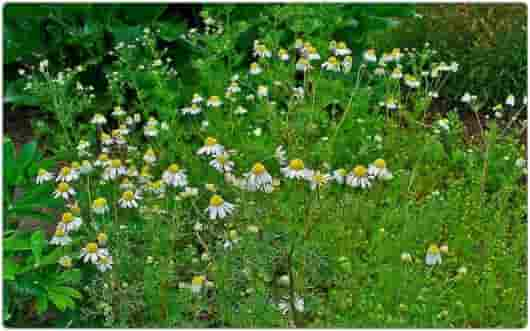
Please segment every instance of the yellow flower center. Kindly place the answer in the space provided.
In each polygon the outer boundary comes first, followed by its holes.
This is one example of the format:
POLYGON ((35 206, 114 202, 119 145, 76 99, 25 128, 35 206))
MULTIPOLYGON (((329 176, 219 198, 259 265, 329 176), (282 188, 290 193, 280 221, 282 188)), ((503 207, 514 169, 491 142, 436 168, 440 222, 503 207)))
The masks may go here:
POLYGON ((394 48, 392 51, 392 55, 395 56, 395 57, 400 55, 400 49, 398 48, 394 48))
POLYGON ((121 131, 117 129, 113 130, 111 133, 112 137, 120 137, 121 135, 121 131))
POLYGON ((344 59, 345 62, 351 63, 352 61, 352 57, 350 56, 346 56, 344 59))
POLYGON ((376 167, 380 169, 382 169, 386 168, 386 162, 382 159, 378 159, 374 161, 375 168, 376 167))
POLYGON ((266 172, 266 170, 265 166, 261 163, 258 162, 253 165, 252 170, 251 170, 254 175, 260 175, 266 172))
POLYGON ((376 53, 374 49, 368 49, 366 52, 367 55, 374 56, 376 53))
POLYGON ((74 218, 72 213, 68 212, 64 213, 63 212, 62 218, 62 222, 67 224, 72 222, 74 218))
POLYGON ((258 69, 259 68, 258 64, 254 62, 255 63, 251 63, 250 68, 250 69, 254 71, 258 69))
POLYGON ((205 281, 206 280, 205 276, 194 276, 192 279, 192 285, 195 285, 202 286, 202 285, 205 281))
POLYGON ((65 231, 61 228, 57 228, 55 232, 55 236, 58 237, 63 237, 65 235, 65 231))
POLYGON ((299 171, 304 169, 304 163, 302 160, 298 159, 293 159, 295 160, 291 160, 289 164, 289 167, 293 170, 299 171))
POLYGON ((153 150, 153 148, 152 150, 151 148, 147 150, 145 154, 147 156, 154 156, 155 154, 153 150))
POLYGON ((428 249, 428 253, 431 254, 439 254, 440 250, 438 246, 435 244, 431 244, 428 249))
POLYGON ((342 168, 338 169, 337 168, 337 173, 341 176, 346 176, 347 172, 346 169, 342 168))
POLYGON ((213 146, 217 144, 217 139, 211 137, 207 137, 205 141, 205 145, 208 146, 213 146))
POLYGON ((82 163, 83 166, 86 167, 90 167, 91 165, 89 161, 87 160, 83 160, 82 163))
POLYGON ((228 158, 226 155, 222 154, 221 154, 217 156, 216 157, 217 161, 221 164, 223 165, 227 162, 228 158))
POLYGON ((121 160, 117 159, 115 159, 111 161, 111 167, 114 168, 118 168, 122 166, 122 164, 121 160))
POLYGON ((355 176, 360 177, 364 177, 367 173, 367 168, 361 165, 357 165, 353 170, 355 176))
POLYGON ((200 95, 196 93, 194 94, 193 95, 193 99, 199 99, 200 97, 200 95))
POLYGON ((68 191, 70 188, 69 184, 65 183, 66 182, 62 182, 58 185, 57 190, 62 193, 68 192, 68 191))
POLYGON ((47 174, 47 171, 44 169, 39 169, 38 174, 39 178, 41 176, 43 176, 47 174))
POLYGON ((95 243, 89 243, 86 245, 86 249, 88 253, 92 253, 92 254, 97 252, 98 248, 98 245, 95 243))
POLYGON ((108 155, 103 153, 104 154, 100 154, 98 157, 98 160, 103 161, 108 161, 109 159, 108 155))
POLYGON ((347 47, 345 42, 340 42, 337 44, 337 48, 340 49, 346 49, 347 47))
POLYGON ((336 65, 337 63, 337 58, 335 56, 331 56, 330 58, 329 56, 328 62, 329 64, 336 65))
POLYGON ((135 200, 134 199, 134 193, 131 191, 125 191, 122 196, 122 199, 129 201, 135 200))
POLYGON ((219 96, 211 96, 209 99, 210 102, 219 102, 220 100, 219 96))
POLYGON ((99 263, 102 264, 108 264, 109 262, 109 260, 107 256, 103 255, 102 254, 99 258, 99 263))
POLYGON ((104 243, 108 240, 108 236, 104 233, 99 233, 97 237, 97 241, 100 243, 104 243))
POLYGON ((199 106, 196 104, 192 104, 191 107, 194 111, 195 110, 199 109, 199 106))
POLYGON ((75 215, 79 216, 81 214, 81 210, 78 206, 74 206, 70 208, 72 214, 73 213, 75 215))
POLYGON ((323 184, 325 182, 325 178, 324 175, 319 172, 316 172, 313 176, 313 181, 318 184, 323 184))
POLYGON ((300 58, 297 63, 301 65, 305 65, 304 66, 309 64, 308 60, 304 58, 300 58))
POLYGON ((62 176, 66 176, 70 174, 71 172, 71 168, 67 167, 63 167, 60 172, 60 173, 62 176))
POLYGON ((72 162, 71 168, 72 167, 74 169, 79 169, 80 167, 80 163, 78 162, 72 162))
POLYGON ((416 77, 415 77, 411 75, 406 75, 405 79, 409 81, 413 81, 413 82, 417 81, 416 77))
POLYGON ((180 167, 176 164, 171 164, 168 169, 170 173, 176 174, 180 169, 180 167))
POLYGON ((101 208, 106 206, 107 204, 107 202, 105 198, 98 198, 94 200, 93 205, 96 208, 101 208))
POLYGON ((395 68, 393 71, 393 73, 397 74, 401 74, 401 70, 399 68, 395 68))
POLYGON ((287 54, 287 51, 286 50, 282 48, 282 50, 281 48, 278 53, 281 57, 282 56, 287 54))
POLYGON ((210 205, 216 207, 217 207, 223 204, 224 202, 223 198, 221 196, 217 195, 213 195, 210 200, 210 205))

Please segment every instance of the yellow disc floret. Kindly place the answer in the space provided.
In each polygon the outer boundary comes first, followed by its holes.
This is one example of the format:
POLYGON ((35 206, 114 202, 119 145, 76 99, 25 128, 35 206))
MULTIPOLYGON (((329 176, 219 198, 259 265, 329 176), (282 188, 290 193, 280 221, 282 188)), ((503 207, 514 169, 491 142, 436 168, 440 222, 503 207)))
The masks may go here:
POLYGON ((299 171, 304 169, 304 162, 300 159, 292 159, 289 164, 289 168, 293 169, 294 170, 299 171))
POLYGON ((63 182, 59 183, 59 184, 57 188, 57 192, 58 191, 62 193, 68 192, 70 188, 69 184, 64 182, 63 182))
POLYGON ((362 177, 366 176, 367 172, 367 168, 361 165, 357 165, 353 170, 354 174, 358 177, 362 177))
POLYGON ((98 245, 95 243, 89 243, 86 245, 86 249, 88 253, 92 253, 92 254, 97 252, 98 248, 98 245))
POLYGON ((129 190, 130 191, 125 191, 122 195, 122 199, 129 201, 135 200, 134 199, 134 194, 133 192, 129 190))
POLYGON ((115 159, 111 161, 111 167, 114 168, 118 168, 122 166, 122 164, 121 160, 117 159, 115 159))
POLYGON ((216 194, 217 195, 213 195, 210 200, 210 205, 216 207, 221 206, 224 202, 223 198, 220 196, 216 194))
POLYGON ((217 139, 216 139, 212 137, 207 137, 205 140, 205 145, 208 146, 213 146, 217 144, 217 139))
POLYGON ((384 169, 386 168, 386 164, 385 160, 381 159, 378 159, 374 161, 374 163, 375 167, 376 167, 380 169, 384 169))
POLYGON ((98 198, 93 201, 93 207, 97 208, 101 208, 106 206, 107 204, 107 202, 105 198, 98 198))
POLYGON ((67 224, 72 222, 74 219, 74 217, 72 213, 68 212, 64 213, 63 212, 62 218, 62 222, 67 224))
POLYGON ((258 162, 253 165, 252 170, 251 170, 254 175, 260 175, 267 171, 266 170, 265 166, 262 163, 258 162))

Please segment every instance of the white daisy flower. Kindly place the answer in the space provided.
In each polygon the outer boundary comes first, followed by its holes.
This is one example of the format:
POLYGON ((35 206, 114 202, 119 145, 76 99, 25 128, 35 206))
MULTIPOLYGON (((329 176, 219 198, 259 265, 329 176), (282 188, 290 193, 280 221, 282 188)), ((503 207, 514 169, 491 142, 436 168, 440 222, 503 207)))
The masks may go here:
POLYGON ((68 235, 65 230, 61 227, 57 227, 53 237, 52 238, 49 243, 52 245, 62 246, 66 246, 72 242, 72 240, 68 235))
POLYGON ((156 125, 148 125, 144 126, 144 135, 147 137, 155 137, 158 135, 159 131, 156 125))
POLYGON ((288 53, 285 49, 281 48, 278 52, 278 56, 281 61, 287 62, 289 59, 290 58, 288 53))
POLYGON ((167 169, 163 174, 162 176, 162 180, 168 185, 174 187, 184 187, 188 185, 188 182, 186 173, 185 169, 181 169, 177 164, 173 163, 167 169))
POLYGON ((118 200, 118 204, 119 204, 121 208, 137 208, 138 206, 138 202, 141 198, 141 197, 138 191, 133 192, 133 191, 128 190, 130 191, 125 191, 122 195, 122 197, 118 200))
POLYGON ((327 71, 340 72, 340 64, 335 56, 332 56, 328 58, 329 59, 320 66, 327 71))
POLYGON ((259 87, 258 85, 257 96, 260 98, 264 98, 268 97, 268 90, 267 86, 261 85, 259 87))
POLYGON ((253 75, 257 75, 263 72, 262 68, 259 65, 258 63, 254 62, 250 64, 249 74, 253 75))
POLYGON ((349 73, 351 71, 352 67, 352 61, 353 61, 351 56, 346 56, 341 64, 342 65, 342 69, 345 73, 349 73))
POLYGON ((267 49, 265 45, 261 44, 260 43, 256 41, 254 45, 254 57, 265 58, 269 58, 272 56, 271 52, 267 49))
POLYGON ((96 214, 101 215, 107 213, 109 210, 108 204, 106 199, 104 198, 96 198, 92 203, 92 211, 96 214))
POLYGON ((192 279, 190 288, 192 292, 192 293, 197 294, 201 293, 202 290, 206 282, 206 277, 204 276, 194 276, 192 279))
POLYGON ((306 56, 309 61, 313 61, 320 60, 321 58, 320 54, 317 51, 315 47, 311 46, 309 47, 308 47, 306 52, 306 56))
POLYGON ((385 103, 384 103, 387 109, 392 110, 394 110, 398 108, 398 104, 395 98, 391 96, 389 97, 388 97, 385 103))
POLYGON ((219 96, 212 96, 208 98, 207 102, 207 106, 210 107, 216 108, 220 107, 223 103, 221 100, 219 96))
POLYGON ((506 100, 505 103, 507 105, 512 107, 515 106, 515 99, 514 95, 509 95, 506 100))
POLYGON ((299 100, 303 99, 305 94, 304 90, 305 89, 301 86, 297 87, 293 87, 293 97, 298 100, 299 100))
POLYGON ((71 257, 69 256, 63 256, 58 260, 58 264, 65 268, 71 268, 73 265, 73 261, 71 257))
POLYGON ((425 263, 430 266, 443 263, 442 262, 442 258, 441 256, 439 247, 435 244, 431 244, 428 249, 426 254, 425 263))
POLYGON ((283 166, 287 165, 287 157, 286 152, 283 146, 281 145, 280 145, 276 148, 274 156, 281 166, 283 166))
POLYGON ((374 75, 379 76, 384 76, 386 72, 384 67, 377 67, 374 71, 374 75))
POLYGON ((381 61, 384 63, 388 63, 393 61, 394 59, 394 58, 391 53, 383 53, 381 57, 381 58, 380 62, 381 61))
POLYGON ((41 168, 41 169, 38 170, 36 181, 37 184, 40 184, 53 180, 54 176, 53 174, 41 168))
POLYGON ((111 115, 118 118, 122 117, 126 115, 126 113, 120 106, 116 106, 115 108, 114 106, 113 113, 112 111, 111 115))
POLYGON ((200 94, 196 93, 194 93, 192 99, 192 104, 200 104, 204 100, 202 96, 200 94))
POLYGON ((299 71, 305 72, 311 69, 311 65, 310 65, 308 60, 304 58, 300 58, 297 62, 295 68, 296 66, 296 70, 299 71))
POLYGON ((374 49, 369 49, 363 53, 363 59, 367 62, 377 62, 377 58, 376 53, 374 49))
POLYGON ((197 103, 191 103, 193 104, 189 107, 185 107, 181 109, 182 114, 187 115, 187 114, 192 115, 196 115, 201 113, 203 111, 197 103))
POLYGON ((368 169, 362 165, 358 165, 347 175, 346 179, 346 183, 351 186, 355 188, 355 187, 368 188, 371 186, 370 179, 369 181, 368 169))
POLYGON ((376 159, 368 168, 368 175, 371 176, 384 180, 389 180, 393 178, 393 177, 392 173, 388 170, 386 166, 386 162, 382 159, 376 159))
POLYGON ((268 172, 264 165, 258 162, 254 164, 250 172, 243 175, 246 179, 244 183, 246 187, 249 191, 262 191, 269 192, 272 187, 272 181, 273 181, 272 177, 268 172))
POLYGON ((219 154, 224 151, 224 147, 217 142, 217 139, 211 137, 207 137, 204 142, 204 146, 200 148, 197 152, 198 155, 211 155, 215 156, 219 154))
POLYGON ((112 256, 102 255, 100 255, 96 263, 96 265, 97 269, 101 272, 105 272, 112 269, 113 262, 112 260, 112 256))
POLYGON ((108 180, 113 180, 120 176, 126 175, 127 174, 127 170, 125 166, 123 166, 122 161, 118 159, 113 159, 115 160, 111 160, 107 167, 105 168, 103 173, 102 176, 103 180, 107 181, 108 180))
POLYGON ((80 228, 82 224, 82 219, 78 216, 74 216, 71 212, 67 212, 62 214, 61 220, 58 226, 62 227, 66 232, 75 231, 76 231, 80 228))
POLYGON ((419 81, 415 76, 408 74, 406 74, 404 79, 405 85, 406 85, 411 88, 417 88, 420 86, 420 82, 419 81))
POLYGON ((394 68, 390 76, 392 79, 399 80, 403 77, 403 75, 400 68, 396 67, 397 68, 394 68))
POLYGON ((314 171, 310 170, 309 172, 308 170, 308 176, 307 178, 310 183, 310 186, 311 190, 316 190, 318 187, 319 189, 323 187, 328 183, 331 178, 330 174, 324 173, 319 172, 321 171, 314 171))
POLYGON ((152 148, 149 148, 146 152, 143 157, 144 162, 151 165, 155 163, 157 160, 156 154, 152 148))
POLYGON ((147 191, 150 192, 155 195, 160 195, 164 194, 166 190, 165 183, 161 180, 156 180, 158 181, 150 182, 147 185, 147 191))
POLYGON ((240 88, 238 83, 235 81, 233 81, 227 89, 227 92, 231 94, 235 94, 241 92, 241 88, 240 88))
POLYGON ((339 42, 333 52, 335 56, 344 56, 351 55, 352 53, 351 49, 348 48, 345 42, 339 42))
POLYGON ((197 196, 198 194, 199 193, 197 188, 193 187, 185 187, 184 191, 180 192, 179 195, 180 197, 184 199, 187 198, 197 196))
POLYGON ((213 159, 208 163, 218 171, 222 173, 226 172, 230 172, 232 171, 234 166, 234 162, 230 160, 229 159, 230 155, 225 152, 223 152, 219 154, 213 159))
POLYGON ((333 174, 332 178, 339 184, 344 184, 346 179, 347 174, 347 170, 343 168, 340 168, 334 171, 333 170, 333 174))
POLYGON ((303 179, 307 178, 308 174, 308 170, 306 169, 303 161, 299 159, 294 159, 289 162, 288 166, 280 169, 281 173, 286 177, 290 179, 303 179))
POLYGON ((75 174, 70 167, 66 167, 61 168, 56 178, 56 182, 71 182, 75 180, 76 178, 75 174))
POLYGON ((103 168, 108 166, 110 162, 110 160, 107 153, 101 153, 98 157, 96 161, 94 162, 94 166, 103 168))
MULTIPOLYGON (((291 305, 290 301, 288 297, 283 297, 277 305, 278 308, 283 315, 286 315, 291 309, 291 305)), ((294 306, 295 310, 299 312, 303 312, 304 310, 304 302, 303 298, 297 297, 295 296, 294 306)))
POLYGON ((73 197, 76 193, 74 189, 70 187, 69 183, 64 182, 60 182, 57 187, 53 194, 55 198, 57 198, 61 197, 66 200, 67 200, 71 197, 73 197))
POLYGON ((89 160, 83 160, 81 164, 80 171, 81 174, 86 175, 90 174, 93 170, 93 167, 89 160))
POLYGON ((213 220, 218 218, 222 219, 231 214, 232 214, 236 206, 227 202, 219 195, 216 194, 211 197, 209 205, 205 211, 209 213, 209 218, 213 220))
POLYGON ((102 125, 106 124, 107 122, 107 120, 104 115, 97 113, 96 113, 91 120, 91 124, 102 125))
POLYGON ((90 262, 94 264, 96 264, 101 257, 104 256, 108 256, 108 252, 106 249, 98 247, 97 243, 93 242, 89 243, 83 248, 81 250, 80 258, 83 258, 83 262, 86 263, 90 262))

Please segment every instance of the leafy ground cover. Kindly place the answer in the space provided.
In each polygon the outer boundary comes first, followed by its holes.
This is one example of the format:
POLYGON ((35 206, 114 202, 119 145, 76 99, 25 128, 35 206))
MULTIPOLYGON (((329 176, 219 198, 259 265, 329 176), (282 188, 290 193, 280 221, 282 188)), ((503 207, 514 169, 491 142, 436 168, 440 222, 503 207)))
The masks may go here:
MULTIPOLYGON (((107 54, 112 57, 105 70, 104 101, 96 88, 82 80, 91 65, 52 69, 48 58, 18 74, 24 91, 59 124, 46 134, 63 143, 39 150, 35 141, 18 148, 4 136, 4 323, 11 326, 144 327, 521 327, 527 323, 527 218, 526 150, 519 137, 526 129, 526 91, 515 91, 494 100, 473 95, 473 89, 451 101, 459 109, 447 109, 438 99, 461 69, 459 64, 426 44, 414 49, 375 49, 359 46, 368 41, 364 34, 355 42, 339 38, 343 29, 370 25, 392 26, 398 8, 375 6, 379 16, 367 15, 364 8, 350 10, 360 18, 324 29, 328 16, 318 14, 322 7, 289 6, 282 14, 273 5, 261 21, 275 28, 248 30, 244 8, 212 6, 200 12, 201 24, 182 35, 178 41, 202 52, 189 61, 196 83, 190 85, 174 65, 170 50, 160 46, 161 27, 145 25, 134 39, 115 42, 107 54), (251 39, 247 51, 239 50, 241 33, 251 39), (314 28, 299 15, 321 17, 314 28), (291 20, 293 33, 285 35, 281 27, 291 20), (23 219, 40 219, 37 225, 23 219)), ((404 6, 400 16, 411 16, 404 6)))

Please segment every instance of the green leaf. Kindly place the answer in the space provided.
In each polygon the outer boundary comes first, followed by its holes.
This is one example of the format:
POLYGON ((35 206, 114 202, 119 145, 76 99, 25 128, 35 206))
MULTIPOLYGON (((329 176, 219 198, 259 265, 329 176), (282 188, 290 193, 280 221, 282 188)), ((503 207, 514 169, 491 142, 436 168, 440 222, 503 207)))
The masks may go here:
POLYGON ((180 38, 181 35, 186 31, 186 27, 184 23, 182 22, 161 22, 159 23, 158 24, 158 29, 160 29, 160 33, 158 35, 160 38, 166 41, 174 41, 180 38))
POLYGON ((48 291, 48 297, 52 302, 59 310, 64 312, 67 308, 75 308, 75 303, 70 296, 66 295, 63 293, 56 291, 55 288, 49 288, 48 291))
POLYGON ((6 180, 7 184, 11 186, 14 185, 16 177, 15 149, 14 145, 12 141, 9 137, 5 137, 3 145, 3 152, 4 174, 4 180, 6 180))
POLYGON ((47 244, 44 233, 42 230, 37 230, 39 231, 34 232, 31 237, 31 246, 32 252, 36 262, 36 264, 40 264, 41 259, 43 250, 46 246, 47 244))
POLYGON ((36 299, 36 309, 38 314, 41 315, 47 311, 48 309, 48 301, 49 303, 48 296, 45 294, 40 294, 36 299))
POLYGON ((5 91, 4 98, 4 102, 8 104, 12 104, 18 106, 35 106, 39 105, 39 99, 34 96, 26 94, 20 87, 19 81, 22 82, 22 80, 16 80, 18 81, 8 83, 5 91))
POLYGON ((141 4, 130 4, 126 5, 120 5, 121 10, 124 15, 125 20, 130 23, 133 24, 147 25, 157 20, 167 8, 167 5, 141 4))
POLYGON ((31 245, 29 236, 25 233, 20 233, 20 232, 13 235, 8 238, 4 238, 3 241, 3 245, 4 253, 14 252, 27 250, 31 250, 31 245))
POLYGON ((28 166, 33 160, 36 154, 37 150, 37 142, 35 141, 31 141, 33 142, 28 143, 23 146, 21 151, 17 159, 18 176, 21 177, 20 176, 24 175, 25 171, 28 166))
POLYGON ((43 257, 41 260, 40 266, 43 266, 57 263, 60 257, 62 257, 64 253, 62 248, 58 247, 50 252, 50 253, 44 256, 43 257))
POLYGON ((138 26, 130 26, 122 25, 120 26, 113 26, 110 28, 110 32, 111 32, 115 40, 115 42, 124 42, 126 43, 134 41, 138 37, 142 36, 142 27, 138 26))
POLYGON ((18 272, 20 269, 19 265, 13 261, 11 257, 4 257, 3 266, 3 279, 6 280, 15 280, 15 276, 18 272))

